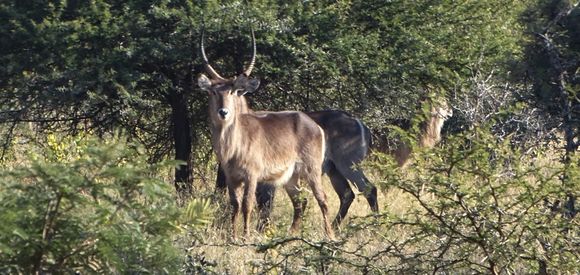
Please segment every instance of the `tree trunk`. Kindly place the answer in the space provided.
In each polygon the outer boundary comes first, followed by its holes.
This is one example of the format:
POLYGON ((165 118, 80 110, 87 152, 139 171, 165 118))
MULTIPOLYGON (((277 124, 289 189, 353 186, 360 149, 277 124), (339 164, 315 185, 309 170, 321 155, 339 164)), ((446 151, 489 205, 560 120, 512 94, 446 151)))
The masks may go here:
POLYGON ((191 119, 188 110, 187 102, 182 93, 174 92, 169 95, 172 111, 171 122, 173 129, 173 134, 175 154, 175 159, 184 162, 184 163, 176 167, 174 184, 178 194, 183 198, 187 198, 191 196, 192 192, 193 178, 192 135, 191 126, 191 119))

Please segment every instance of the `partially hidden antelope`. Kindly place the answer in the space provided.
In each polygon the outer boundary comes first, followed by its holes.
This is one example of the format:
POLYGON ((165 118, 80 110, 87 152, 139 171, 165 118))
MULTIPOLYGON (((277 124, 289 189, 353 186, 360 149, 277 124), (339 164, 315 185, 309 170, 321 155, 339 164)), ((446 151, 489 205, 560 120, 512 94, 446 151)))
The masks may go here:
POLYGON ((257 182, 268 182, 278 186, 282 185, 290 196, 294 209, 294 216, 290 231, 295 232, 299 229, 303 213, 304 201, 300 195, 299 178, 304 179, 310 187, 321 209, 324 229, 328 238, 334 239, 334 232, 329 222, 327 199, 321 184, 322 168, 326 146, 324 131, 304 113, 296 111, 270 112, 250 112, 244 95, 255 91, 261 82, 257 79, 249 78, 255 63, 256 53, 255 33, 252 29, 252 40, 253 52, 250 64, 239 77, 225 78, 219 75, 211 66, 205 53, 203 32, 201 38, 200 49, 206 71, 211 78, 202 74, 198 79, 198 86, 209 94, 209 115, 211 123, 212 142, 213 148, 223 169, 230 199, 233 209, 231 222, 233 238, 237 238, 236 226, 240 212, 243 216, 244 235, 249 236, 250 217, 256 201, 257 182))
MULTIPOLYGON (((424 115, 426 119, 419 124, 420 130, 417 142, 418 147, 423 148, 431 148, 437 144, 441 139, 441 131, 445 121, 453 115, 453 112, 445 100, 439 100, 429 99, 421 102, 424 104, 428 104, 429 109, 429 113, 421 115, 424 115)), ((381 138, 382 142, 376 146, 379 151, 393 155, 399 167, 405 168, 409 164, 412 153, 412 147, 405 143, 400 141, 390 142, 389 138, 381 138)), ((399 126, 405 130, 409 129, 411 123, 408 121, 403 121, 399 126)))

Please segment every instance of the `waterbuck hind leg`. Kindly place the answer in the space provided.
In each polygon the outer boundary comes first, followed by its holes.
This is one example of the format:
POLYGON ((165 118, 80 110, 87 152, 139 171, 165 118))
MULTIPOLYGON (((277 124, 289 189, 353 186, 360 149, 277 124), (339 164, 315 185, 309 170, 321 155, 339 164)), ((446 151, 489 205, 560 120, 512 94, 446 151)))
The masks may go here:
POLYGON ((368 202, 370 207, 373 212, 378 212, 379 208, 378 206, 377 193, 377 189, 367 178, 364 173, 360 168, 343 164, 341 163, 335 163, 336 167, 342 175, 353 183, 364 195, 368 202))
POLYGON ((377 196, 378 198, 378 192, 376 186, 369 181, 366 177, 362 171, 361 170, 361 174, 363 174, 363 178, 367 184, 367 188, 364 191, 365 196, 373 212, 378 212, 379 210, 378 201, 377 196))
POLYGON ((285 189, 290 198, 293 205, 294 210, 294 214, 292 224, 289 230, 291 234, 296 234, 300 228, 303 217, 303 212, 305 208, 307 202, 305 198, 301 195, 299 184, 299 179, 298 174, 294 174, 290 179, 284 186, 285 189))
POLYGON ((271 212, 273 208, 274 199, 275 199, 276 186, 266 183, 258 183, 256 194, 257 205, 259 214, 259 218, 257 228, 258 232, 263 232, 270 224, 270 218, 271 212))
POLYGON ((329 221, 328 204, 326 195, 322 187, 321 180, 321 173, 314 172, 309 174, 307 178, 308 183, 317 201, 322 213, 325 232, 328 238, 332 240, 335 240, 334 230, 333 230, 331 225, 329 221))
POLYGON ((330 164, 328 167, 327 173, 330 179, 332 185, 338 196, 340 201, 340 205, 339 210, 332 224, 335 229, 338 228, 342 221, 346 216, 348 212, 349 208, 353 201, 355 196, 348 182, 344 176, 339 172, 333 164, 330 164))

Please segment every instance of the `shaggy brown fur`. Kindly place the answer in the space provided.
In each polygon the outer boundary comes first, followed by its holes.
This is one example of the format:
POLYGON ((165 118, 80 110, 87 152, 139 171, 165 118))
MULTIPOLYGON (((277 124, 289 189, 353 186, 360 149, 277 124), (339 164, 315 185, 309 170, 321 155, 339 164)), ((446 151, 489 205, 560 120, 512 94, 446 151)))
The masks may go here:
MULTIPOLYGON (((371 208, 374 212, 378 211, 376 187, 366 178, 361 168, 357 166, 366 157, 371 146, 371 138, 369 129, 357 119, 344 112, 331 110, 327 111, 306 113, 325 130, 327 137, 327 148, 325 166, 324 170, 328 175, 335 190, 340 200, 340 207, 333 224, 337 228, 346 215, 355 196, 348 181, 354 184, 365 196, 371 208)), ((421 124, 421 130, 418 141, 419 146, 430 148, 440 141, 441 137, 440 133, 444 122, 452 115, 452 111, 445 102, 436 105, 432 103, 431 110, 426 121, 421 124)), ((258 187, 258 204, 261 215, 260 230, 268 224, 268 218, 272 209, 275 191, 270 185, 261 183, 258 187)), ((401 168, 409 163, 411 152, 410 146, 401 143, 397 149, 388 151, 394 156, 401 168)))

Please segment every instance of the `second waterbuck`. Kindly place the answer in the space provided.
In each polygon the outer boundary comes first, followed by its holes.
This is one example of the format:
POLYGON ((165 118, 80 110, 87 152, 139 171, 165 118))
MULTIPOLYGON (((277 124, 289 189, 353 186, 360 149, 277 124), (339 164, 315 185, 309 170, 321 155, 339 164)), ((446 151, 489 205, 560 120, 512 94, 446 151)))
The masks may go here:
POLYGON ((299 195, 299 178, 304 179, 312 190, 322 212, 324 229, 329 239, 334 239, 334 233, 328 219, 328 207, 326 197, 321 184, 322 168, 325 151, 325 140, 324 131, 310 118, 304 113, 295 111, 247 113, 247 104, 243 95, 256 91, 260 80, 248 78, 255 63, 256 48, 254 34, 252 30, 253 55, 249 66, 240 76, 231 78, 221 77, 209 64, 204 50, 202 34, 201 51, 206 70, 211 78, 201 75, 198 79, 198 86, 209 94, 209 115, 211 122, 212 142, 213 148, 224 171, 230 199, 233 209, 231 222, 233 237, 237 237, 236 225, 241 211, 243 215, 244 235, 249 235, 251 213, 256 203, 256 188, 258 182, 269 182, 285 188, 291 199, 294 207, 294 218, 290 229, 292 233, 299 229, 303 210, 303 201, 299 195))

